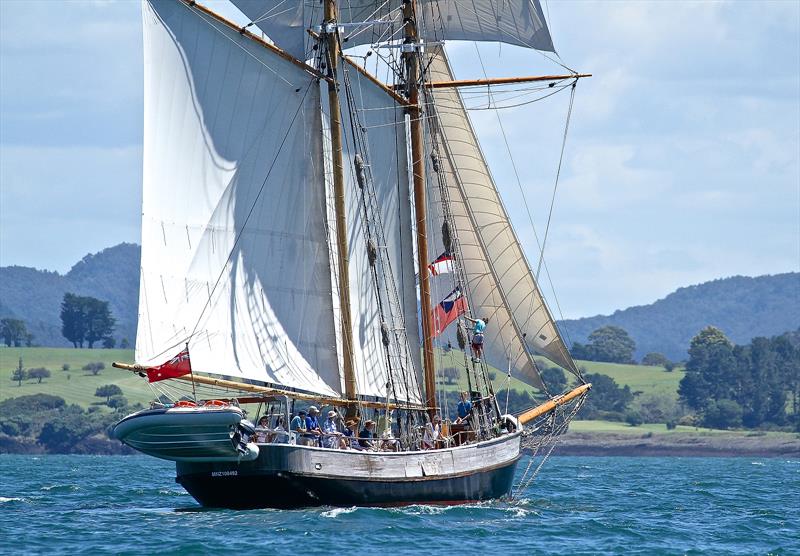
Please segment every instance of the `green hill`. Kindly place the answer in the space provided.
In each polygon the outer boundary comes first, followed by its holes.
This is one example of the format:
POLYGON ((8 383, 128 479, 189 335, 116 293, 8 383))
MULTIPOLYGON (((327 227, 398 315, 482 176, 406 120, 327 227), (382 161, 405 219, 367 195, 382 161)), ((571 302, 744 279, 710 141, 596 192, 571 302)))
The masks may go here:
POLYGON ((124 338, 133 344, 136 333, 139 283, 140 249, 138 245, 123 243, 94 254, 87 255, 65 275, 26 267, 13 266, 0 268, 0 318, 13 317, 25 321, 28 331, 34 334, 34 344, 45 346, 69 346, 68 342, 61 334, 60 305, 65 293, 69 292, 97 298, 109 302, 109 307, 117 322, 114 336, 118 342, 124 338))
POLYGON ((794 272, 753 278, 739 276, 711 281, 698 285, 681 288, 650 305, 632 307, 611 314, 560 322, 572 342, 586 343, 590 333, 604 325, 614 325, 624 328, 636 342, 636 355, 638 360, 648 352, 659 352, 676 361, 685 360, 690 341, 700 330, 709 325, 718 327, 736 344, 746 344, 756 337, 770 337, 800 328, 800 273, 794 272))

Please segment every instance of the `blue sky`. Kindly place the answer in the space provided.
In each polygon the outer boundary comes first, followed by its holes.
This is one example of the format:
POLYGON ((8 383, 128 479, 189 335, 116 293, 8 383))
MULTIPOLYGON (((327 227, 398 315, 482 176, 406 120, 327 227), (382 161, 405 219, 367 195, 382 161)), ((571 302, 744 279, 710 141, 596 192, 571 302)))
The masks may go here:
MULTIPOLYGON (((681 286, 733 275, 756 275, 800 270, 800 2, 612 2, 570 1, 545 4, 555 43, 564 64, 595 75, 579 84, 545 257, 565 317, 587 316, 654 301, 681 286)), ((0 265, 24 265, 64 272, 84 255, 124 241, 139 242, 142 121, 141 7, 137 1, 62 2, 1 0, 0 5, 0 265)), ((534 265, 538 255, 521 190, 528 202, 537 231, 542 234, 552 192, 568 98, 563 93, 547 101, 508 110, 471 112, 479 137, 518 232, 534 265), (498 122, 498 114, 517 168, 518 182, 498 122)), ((490 44, 478 47, 489 76, 553 73, 559 67, 535 52, 490 44)), ((482 77, 473 44, 455 44, 450 50, 458 78, 482 77)), ((554 301, 545 279, 545 293, 554 301)))

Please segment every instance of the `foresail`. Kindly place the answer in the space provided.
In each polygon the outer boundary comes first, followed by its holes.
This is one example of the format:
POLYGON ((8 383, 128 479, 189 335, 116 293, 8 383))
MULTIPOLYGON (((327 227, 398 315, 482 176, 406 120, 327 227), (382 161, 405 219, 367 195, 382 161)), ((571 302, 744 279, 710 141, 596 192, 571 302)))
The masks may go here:
MULTIPOLYGON (((463 40, 501 42, 546 51, 554 51, 552 40, 544 18, 539 0, 418 0, 419 20, 419 35, 424 41, 463 40)), ((315 0, 230 0, 281 48, 302 60, 311 57, 311 40, 307 30, 323 22, 323 4, 315 0)), ((344 48, 383 42, 397 38, 396 33, 402 26, 402 0, 390 0, 386 2, 369 0, 361 2, 340 2, 339 23, 348 24, 369 23, 362 26, 348 26, 343 30, 344 48), (371 23, 380 20, 378 24, 371 23)))
MULTIPOLYGON (((460 97, 455 89, 434 89, 433 94, 435 101, 435 115, 432 142, 438 149, 445 178, 450 206, 459 243, 473 315, 491 319, 485 335, 485 352, 490 363, 504 370, 508 364, 517 376, 535 386, 541 387, 541 380, 531 359, 531 350, 540 353, 567 370, 578 373, 533 277, 521 246, 514 232, 483 156, 460 97)), ((454 79, 444 52, 440 47, 432 49, 431 81, 445 81, 454 79)), ((430 184, 432 203, 440 202, 435 184, 430 184)), ((444 249, 440 243, 431 249, 444 249)))
POLYGON ((385 90, 345 62, 340 67, 339 73, 341 81, 348 80, 349 87, 340 86, 343 106, 342 115, 343 150, 346 190, 346 218, 348 230, 350 293, 356 378, 358 395, 382 398, 386 396, 421 404, 417 373, 421 370, 411 224, 404 108, 385 90), (385 284, 380 284, 381 300, 377 299, 367 248, 366 217, 370 221, 373 235, 380 224, 385 244, 376 246, 386 252, 398 303, 393 304, 385 284), (392 309, 399 322, 404 321, 406 344, 390 347, 393 382, 392 392, 386 392, 389 381, 389 365, 381 331, 381 309, 387 322, 392 309), (370 194, 369 189, 360 189, 354 167, 355 154, 360 155, 368 167, 369 180, 375 196, 376 215, 369 209, 366 216, 361 196, 370 194), (349 102, 347 98, 346 88, 350 91, 349 102))
POLYGON ((318 87, 314 75, 208 14, 177 0, 143 2, 145 89, 142 250, 139 321, 136 350, 138 364, 161 364, 189 342, 193 371, 261 381, 326 395, 340 395, 341 381, 336 353, 329 257, 326 241, 324 176, 318 87))

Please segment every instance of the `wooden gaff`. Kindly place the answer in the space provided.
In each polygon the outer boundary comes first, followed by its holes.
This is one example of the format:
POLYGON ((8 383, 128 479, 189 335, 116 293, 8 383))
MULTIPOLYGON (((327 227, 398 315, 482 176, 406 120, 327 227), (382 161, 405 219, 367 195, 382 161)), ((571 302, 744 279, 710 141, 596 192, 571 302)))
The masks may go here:
MULTIPOLYGON (((316 402, 338 407, 353 407, 357 406, 380 409, 387 408, 386 402, 377 402, 362 400, 350 400, 341 398, 303 393, 242 383, 219 378, 213 378, 195 374, 168 379, 177 380, 238 391, 259 394, 286 396, 293 399, 316 402)), ((136 364, 127 364, 113 361, 112 366, 120 369, 138 373, 143 373, 147 371, 148 367, 136 364)), ((429 408, 414 404, 405 404, 389 403, 388 409, 402 409, 425 410, 429 408)))

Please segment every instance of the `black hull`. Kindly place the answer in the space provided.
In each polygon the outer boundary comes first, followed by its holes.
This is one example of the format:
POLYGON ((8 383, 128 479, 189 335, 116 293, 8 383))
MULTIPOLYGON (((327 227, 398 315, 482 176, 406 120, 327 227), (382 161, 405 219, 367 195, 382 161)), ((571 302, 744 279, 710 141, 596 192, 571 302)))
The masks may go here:
POLYGON ((317 506, 397 506, 416 504, 459 504, 501 498, 510 492, 518 458, 505 465, 460 476, 398 480, 373 480, 313 477, 287 472, 255 472, 238 474, 210 476, 207 472, 181 474, 175 479, 204 507, 239 509, 272 508, 287 509, 317 506))
POLYGON ((283 444, 261 444, 257 460, 237 463, 179 461, 176 465, 178 482, 203 506, 238 509, 261 508, 291 508, 315 506, 388 506, 418 504, 455 504, 499 498, 510 493, 516 466, 520 456, 520 436, 518 432, 482 442, 439 450, 408 452, 365 452, 283 444))

